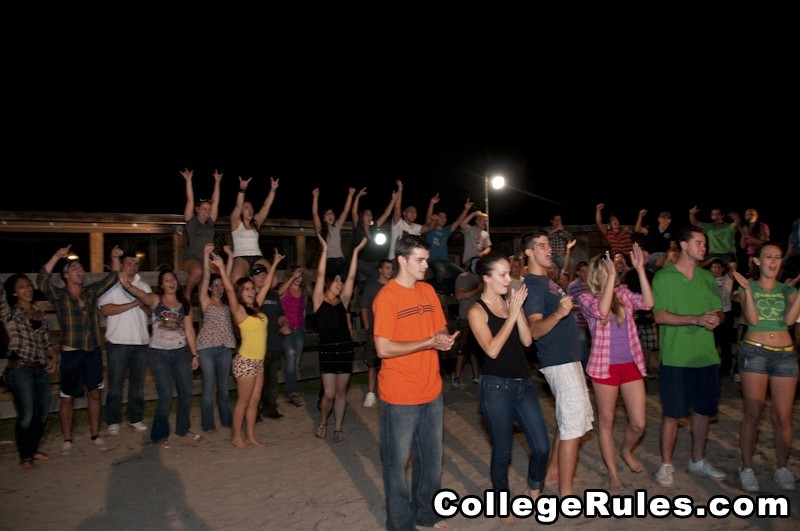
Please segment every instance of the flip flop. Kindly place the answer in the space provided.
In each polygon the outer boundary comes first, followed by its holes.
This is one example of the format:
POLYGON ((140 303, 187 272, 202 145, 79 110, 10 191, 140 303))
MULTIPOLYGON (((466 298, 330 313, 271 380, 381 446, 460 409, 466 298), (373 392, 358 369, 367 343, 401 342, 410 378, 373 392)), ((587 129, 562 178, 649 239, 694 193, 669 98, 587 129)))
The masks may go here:
POLYGON ((34 454, 33 459, 39 461, 44 461, 49 460, 49 456, 45 453, 40 451, 34 454))
POLYGON ((325 425, 319 425, 316 429, 315 434, 318 439, 324 439, 326 436, 326 432, 327 426, 325 425))

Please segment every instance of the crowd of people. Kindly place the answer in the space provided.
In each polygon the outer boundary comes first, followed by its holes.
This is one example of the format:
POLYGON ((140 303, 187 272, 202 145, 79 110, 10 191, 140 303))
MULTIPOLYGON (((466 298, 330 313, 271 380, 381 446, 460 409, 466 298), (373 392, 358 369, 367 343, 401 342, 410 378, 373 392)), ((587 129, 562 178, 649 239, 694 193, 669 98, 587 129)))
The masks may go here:
POLYGON ((320 207, 320 188, 312 189, 312 215, 320 250, 313 287, 301 265, 289 265, 282 283, 277 273, 285 257, 276 248, 270 257, 261 252, 258 232, 278 194, 279 180, 271 179, 269 192, 259 211, 245 198, 251 179, 241 178, 231 220, 231 242, 221 255, 214 241, 223 174, 215 170, 211 199, 195 199, 192 170, 180 171, 186 183, 184 286, 174 270, 161 270, 154 290, 139 277, 136 255, 114 246, 108 275, 88 285, 81 262, 68 258, 70 245, 59 248, 41 268, 35 285, 25 274, 13 274, 0 288, 0 315, 9 337, 9 363, 4 376, 17 408, 16 440, 22 469, 30 470, 49 457, 39 449, 50 406, 50 375, 59 370, 62 454, 72 451, 73 398, 87 395, 91 442, 103 451, 106 447, 101 432, 101 390, 106 389, 105 417, 108 436, 119 435, 123 421, 123 388, 127 373, 127 425, 166 450, 170 447, 173 389, 178 388, 174 436, 196 439, 221 427, 231 430, 230 443, 239 449, 261 446, 255 427, 262 418, 280 419, 278 370, 284 366, 286 405, 303 406, 297 373, 307 334, 306 313, 312 313, 319 336, 319 420, 312 435, 325 440, 331 412, 334 418, 333 442, 345 440, 346 394, 355 359, 350 306, 357 305, 367 336, 363 351, 369 381, 363 407, 379 407, 387 529, 446 525, 432 510, 430 500, 441 487, 444 382, 457 389, 468 362, 492 445, 489 475, 494 489, 508 491, 508 470, 515 427, 527 438, 530 455, 527 477, 530 498, 537 498, 546 486, 556 486, 559 496, 574 495, 574 478, 584 434, 595 428, 611 491, 625 489, 617 470, 617 456, 635 474, 645 470, 633 452, 645 433, 645 379, 657 377, 661 407, 659 486, 672 486, 679 420, 690 417, 691 449, 690 473, 717 480, 728 477, 705 456, 706 439, 719 402, 721 378, 735 377, 742 385, 744 419, 741 424, 739 481, 746 492, 761 489, 752 466, 760 417, 769 395, 775 434, 775 482, 784 490, 795 490, 796 477, 788 467, 792 414, 798 374, 800 219, 794 222, 787 247, 769 239, 769 228, 752 208, 743 217, 713 208, 710 222, 700 222, 697 207, 688 210, 685 228, 675 229, 670 212, 661 212, 654 226, 645 226, 648 211, 642 208, 634 226, 624 226, 614 213, 603 220, 604 203, 596 204, 595 219, 609 250, 580 262, 571 257, 577 241, 556 214, 548 227, 523 235, 519 251, 509 256, 493 251, 487 216, 468 199, 451 224, 437 194, 430 199, 423 224, 417 222, 417 207, 402 204, 404 184, 400 180, 380 218, 364 207, 366 189, 349 188, 341 211, 320 207), (556 427, 550 438, 532 371, 541 372, 555 400, 556 427), (37 287, 52 304, 60 326, 60 345, 53 345, 44 314, 32 300, 37 287), (191 430, 192 372, 199 369, 203 380, 200 431, 191 430), (144 418, 144 379, 149 366, 159 395, 150 428, 144 418), (613 427, 620 395, 628 418, 621 443, 614 442, 613 427), (460 264, 452 261, 447 240, 460 229, 465 239, 460 264), (454 296, 459 302, 458 320, 449 325, 441 294, 454 296), (391 215, 390 242, 377 245, 373 235, 391 215), (342 242, 342 230, 349 213, 353 223, 352 242, 342 242), (228 377, 234 375, 237 400, 229 405, 228 377), (199 304, 200 324, 195 326, 193 299, 199 304), (101 349, 107 353, 107 371, 104 379, 101 349), (411 458, 412 483, 405 476, 411 458))

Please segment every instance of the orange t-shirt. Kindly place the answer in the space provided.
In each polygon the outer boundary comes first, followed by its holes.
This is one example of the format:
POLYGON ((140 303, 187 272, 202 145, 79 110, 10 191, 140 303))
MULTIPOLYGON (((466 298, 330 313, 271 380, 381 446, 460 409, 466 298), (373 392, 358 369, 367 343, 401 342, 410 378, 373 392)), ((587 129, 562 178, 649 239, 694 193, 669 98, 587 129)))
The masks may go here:
MULTIPOLYGON (((417 282, 414 288, 406 288, 392 279, 379 291, 373 304, 375 318, 374 327, 374 336, 398 342, 414 341, 427 339, 447 326, 441 304, 432 286, 425 282, 417 282)), ((442 388, 442 381, 439 370, 439 355, 436 349, 427 349, 415 353, 382 360, 378 376, 378 386, 381 399, 388 403, 398 405, 416 405, 431 402, 440 395, 442 388)))

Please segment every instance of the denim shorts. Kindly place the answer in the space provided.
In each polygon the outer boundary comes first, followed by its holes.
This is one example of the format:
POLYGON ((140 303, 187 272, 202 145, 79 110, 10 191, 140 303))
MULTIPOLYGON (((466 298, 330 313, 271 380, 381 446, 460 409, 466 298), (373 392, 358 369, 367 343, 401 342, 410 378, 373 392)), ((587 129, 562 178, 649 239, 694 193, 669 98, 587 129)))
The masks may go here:
POLYGON ((738 364, 739 372, 751 372, 765 374, 770 376, 787 377, 797 377, 800 372, 798 369, 798 354, 796 350, 776 352, 757 346, 740 341, 739 346, 738 364))

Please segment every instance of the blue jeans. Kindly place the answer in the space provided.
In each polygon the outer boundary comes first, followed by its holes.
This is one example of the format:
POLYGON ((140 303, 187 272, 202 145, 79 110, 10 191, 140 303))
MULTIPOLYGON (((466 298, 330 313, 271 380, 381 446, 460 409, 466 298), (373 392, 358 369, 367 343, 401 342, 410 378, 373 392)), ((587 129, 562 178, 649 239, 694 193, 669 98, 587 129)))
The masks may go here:
POLYGON ((122 399, 126 368, 128 372, 128 394, 127 417, 130 423, 142 421, 144 405, 144 383, 148 345, 129 345, 106 342, 108 381, 108 387, 106 399, 106 421, 108 425, 119 424, 121 419, 122 399))
POLYGON ((482 374, 480 382, 480 409, 487 423, 492 448, 490 471, 492 485, 495 490, 509 490, 508 473, 512 450, 513 434, 513 423, 515 420, 526 437, 531 451, 528 467, 527 484, 530 489, 539 490, 543 488, 550 446, 547 429, 533 381, 529 378, 521 379, 511 379, 482 374))
POLYGON ((17 414, 15 435, 18 452, 21 461, 31 459, 39 450, 39 446, 48 417, 51 397, 51 384, 49 376, 42 367, 33 368, 24 367, 15 369, 9 369, 5 372, 4 379, 12 393, 17 414))
POLYGON ((187 346, 179 349, 167 350, 148 348, 148 362, 155 380, 158 397, 151 432, 151 442, 157 443, 168 438, 170 434, 169 416, 172 405, 173 395, 173 388, 177 388, 178 405, 177 409, 175 434, 179 436, 184 436, 188 433, 190 426, 190 413, 193 390, 193 378, 191 364, 191 354, 187 346))
POLYGON ((223 346, 218 346, 198 350, 199 360, 202 377, 201 420, 201 428, 205 431, 216 429, 214 417, 214 395, 216 390, 216 396, 220 422, 223 427, 228 428, 232 426, 232 414, 229 402, 229 395, 228 384, 231 368, 234 349, 223 346))
POLYGON ((434 273, 434 285, 437 291, 441 293, 454 293, 455 289, 455 278, 460 274, 464 272, 464 269, 449 260, 437 260, 430 263, 430 266, 434 273))
POLYGON ((428 403, 417 405, 395 405, 380 401, 380 422, 382 453, 382 469, 385 492, 385 501, 387 516, 386 527, 389 531, 400 530, 414 530, 416 525, 430 527, 441 519, 433 510, 432 501, 436 492, 441 489, 443 418, 443 401, 441 393, 436 399, 428 403), (411 488, 406 478, 406 465, 413 452, 411 488))
POLYGON ((306 329, 302 328, 292 328, 291 334, 286 336, 281 336, 282 345, 282 349, 285 359, 284 367, 285 389, 287 396, 291 395, 298 392, 297 370, 304 347, 307 334, 306 329))

